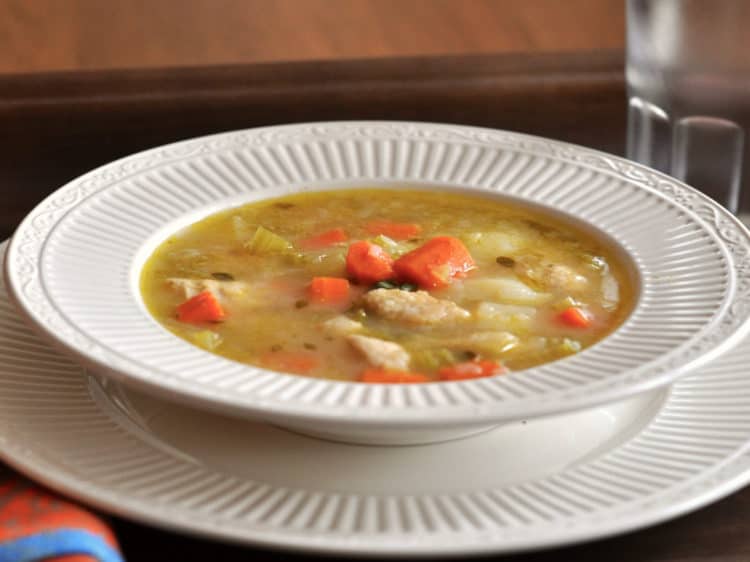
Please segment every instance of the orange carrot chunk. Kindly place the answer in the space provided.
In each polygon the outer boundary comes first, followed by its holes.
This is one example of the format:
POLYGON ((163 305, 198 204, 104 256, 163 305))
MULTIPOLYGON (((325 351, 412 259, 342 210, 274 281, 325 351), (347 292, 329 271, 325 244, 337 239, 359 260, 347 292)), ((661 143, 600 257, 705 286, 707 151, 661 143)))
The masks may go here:
POLYGON ((591 319, 589 315, 581 309, 577 307, 571 306, 562 311, 558 316, 559 321, 571 327, 580 328, 587 328, 591 323, 591 319))
POLYGON ((261 365, 269 369, 284 372, 299 374, 308 374, 320 364, 320 359, 317 353, 306 351, 285 351, 281 350, 267 352, 261 356, 260 361, 261 365))
POLYGON ((503 374, 507 371, 504 366, 497 362, 488 360, 475 360, 452 365, 441 368, 438 372, 441 381, 457 381, 503 374))
POLYGON ((395 262, 393 267, 396 274, 399 279, 414 283, 424 289, 434 289, 448 285, 454 278, 462 277, 469 271, 474 268, 475 264, 468 250, 459 239, 446 236, 431 239, 418 248, 404 255, 395 262))
POLYGON ((346 268, 348 274, 359 282, 365 284, 376 283, 393 277, 393 261, 389 254, 381 247, 373 243, 366 241, 358 241, 351 244, 349 247, 346 259, 346 268))
POLYGON ((219 322, 225 317, 225 313, 222 307, 214 295, 210 291, 206 290, 184 302, 177 307, 177 317, 179 321, 190 323, 219 322))
POLYGON ((350 289, 349 281, 347 279, 331 277, 314 277, 310 285, 308 290, 310 301, 317 303, 339 304, 348 301, 350 289))
POLYGON ((419 224, 393 222, 382 220, 369 222, 365 226, 365 230, 369 233, 375 235, 384 235, 395 240, 403 240, 413 238, 421 233, 422 228, 419 224))
POLYGON ((404 371, 393 371, 371 368, 373 369, 366 369, 360 376, 360 382, 371 383, 384 383, 388 384, 395 383, 422 383, 431 381, 428 377, 420 373, 404 371))
POLYGON ((346 241, 348 237, 347 233, 341 228, 336 228, 317 235, 309 237, 299 241, 297 245, 301 248, 306 250, 319 249, 327 247, 346 241))

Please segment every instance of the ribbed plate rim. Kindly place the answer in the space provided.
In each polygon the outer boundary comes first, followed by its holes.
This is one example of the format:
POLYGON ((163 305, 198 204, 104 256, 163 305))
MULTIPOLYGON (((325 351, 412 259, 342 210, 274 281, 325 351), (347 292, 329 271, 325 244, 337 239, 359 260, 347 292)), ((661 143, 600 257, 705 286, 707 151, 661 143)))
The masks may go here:
MULTIPOLYGON (((91 176, 119 165, 124 166, 148 155, 159 157, 160 151, 185 149, 196 144, 220 141, 242 133, 290 132, 296 127, 347 127, 366 126, 424 130, 440 130, 457 131, 479 135, 501 135, 521 144, 527 150, 557 150, 571 154, 584 163, 595 158, 614 169, 604 173, 616 173, 646 189, 655 190, 648 182, 660 182, 661 195, 680 208, 697 223, 707 227, 708 222, 703 220, 684 203, 691 203, 710 213, 716 224, 710 232, 728 230, 730 238, 739 236, 741 245, 748 246, 747 231, 735 220, 705 196, 672 179, 622 159, 573 145, 526 135, 473 127, 434 124, 379 122, 345 122, 279 126, 220 134, 183 141, 130 156, 94 171, 63 187, 60 191, 82 182, 91 176)), ((345 413, 355 417, 346 423, 355 424, 397 425, 406 423, 418 426, 434 425, 438 421, 417 417, 406 409, 389 407, 365 409, 314 405, 278 400, 273 397, 261 401, 252 396, 238 397, 229 392, 195 385, 188 388, 183 379, 170 380, 160 374, 156 377, 142 369, 138 372, 115 365, 111 357, 98 357, 87 352, 86 348, 68 340, 59 342, 80 359, 100 372, 160 394, 215 408, 224 408, 249 415, 282 417, 298 420, 339 420, 345 413)), ((520 404, 527 407, 519 411, 512 402, 503 404, 504 408, 497 412, 465 401, 456 407, 441 405, 434 407, 441 420, 456 423, 474 423, 478 421, 508 419, 522 415, 551 414, 613 400, 665 384, 698 365, 709 360, 741 335, 741 328, 746 328, 747 296, 743 290, 740 298, 730 303, 736 330, 725 333, 726 337, 706 353, 654 376, 646 376, 619 386, 605 386, 604 390, 594 389, 591 393, 565 396, 565 400, 552 400, 548 394, 541 403, 520 404)), ((27 305, 20 287, 22 281, 18 271, 6 265, 6 276, 11 285, 13 297, 38 328, 45 330, 44 324, 27 305)), ((34 218, 33 211, 17 232, 24 233, 34 218)), ((12 243, 6 264, 11 262, 20 245, 12 243)), ((478 385, 478 381, 468 381, 465 385, 478 385)), ((399 389, 393 393, 404 393, 399 389)))

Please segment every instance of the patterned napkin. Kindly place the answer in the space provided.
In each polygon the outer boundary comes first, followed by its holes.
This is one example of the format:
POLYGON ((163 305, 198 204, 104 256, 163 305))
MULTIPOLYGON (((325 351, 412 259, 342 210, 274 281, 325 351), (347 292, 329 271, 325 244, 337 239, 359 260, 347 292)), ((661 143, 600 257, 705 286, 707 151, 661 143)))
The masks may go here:
POLYGON ((99 518, 85 509, 66 500, 18 476, 0 464, 0 562, 124 562, 115 538, 109 527, 99 518))

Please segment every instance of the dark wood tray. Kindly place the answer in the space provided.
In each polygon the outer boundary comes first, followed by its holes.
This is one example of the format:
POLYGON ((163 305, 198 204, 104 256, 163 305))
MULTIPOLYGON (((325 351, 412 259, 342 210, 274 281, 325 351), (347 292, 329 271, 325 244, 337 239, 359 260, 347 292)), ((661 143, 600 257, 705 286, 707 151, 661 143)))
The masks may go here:
MULTIPOLYGON (((625 95, 622 52, 567 55, 481 56, 291 63, 187 69, 69 73, 0 77, 0 176, 4 203, 0 208, 0 236, 7 237, 26 212, 50 192, 81 173, 116 158, 167 142, 219 131, 290 122, 330 120, 379 119, 451 122, 507 129, 567 140, 621 155, 625 136, 625 95)), ((737 562, 750 560, 750 491, 745 490, 698 512, 637 533, 575 547, 505 558, 509 562, 597 561, 620 562, 737 562)), ((304 560, 300 557, 221 544, 171 533, 117 519, 113 522, 128 560, 304 560)))
POLYGON ((463 123, 528 132, 619 152, 623 147, 625 122, 621 60, 619 52, 583 56, 488 56, 291 63, 188 69, 64 73, 0 77, 0 173, 5 204, 0 207, 0 235, 5 236, 40 198, 74 177, 94 167, 130 153, 180 139, 227 130, 282 123, 325 120, 388 119, 463 123))

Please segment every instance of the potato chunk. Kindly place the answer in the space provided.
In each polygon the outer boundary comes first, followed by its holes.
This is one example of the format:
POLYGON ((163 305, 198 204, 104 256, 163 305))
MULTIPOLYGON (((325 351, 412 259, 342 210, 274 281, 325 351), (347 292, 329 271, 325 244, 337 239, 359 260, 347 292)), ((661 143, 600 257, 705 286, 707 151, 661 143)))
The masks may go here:
POLYGON ((533 306, 543 304, 551 299, 551 294, 538 292, 515 278, 505 277, 501 278, 474 279, 465 281, 463 285, 463 296, 473 300, 488 301, 500 303, 533 306))
POLYGON ((412 325, 432 325, 442 323, 449 323, 469 318, 471 313, 451 301, 438 299, 423 291, 410 292, 396 289, 377 289, 364 294, 363 301, 366 309, 386 319, 412 325))
POLYGON ((409 370, 410 355, 403 347, 396 343, 370 337, 354 334, 350 334, 346 338, 352 347, 358 352, 374 367, 390 370, 409 370))
POLYGON ((488 355, 492 357, 497 357, 517 346, 520 341, 518 337, 511 333, 506 331, 480 331, 467 336, 444 341, 443 344, 453 349, 467 349, 480 354, 488 355))
POLYGON ((214 296, 220 299, 223 297, 235 297, 244 295, 248 289, 248 285, 240 281, 220 281, 212 279, 168 278, 166 281, 169 287, 181 293, 187 299, 207 290, 211 292, 214 296))
POLYGON ((479 326, 483 328, 509 330, 516 333, 523 332, 528 332, 531 328, 537 313, 537 309, 533 307, 516 305, 504 304, 486 301, 481 301, 477 307, 476 312, 476 318, 479 326))

